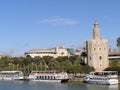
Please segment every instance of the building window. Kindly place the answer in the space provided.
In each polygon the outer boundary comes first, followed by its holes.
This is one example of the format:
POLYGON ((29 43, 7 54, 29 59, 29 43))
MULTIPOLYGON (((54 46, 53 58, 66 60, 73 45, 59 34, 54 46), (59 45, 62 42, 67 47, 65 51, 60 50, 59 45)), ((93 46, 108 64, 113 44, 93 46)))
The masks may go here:
POLYGON ((101 48, 98 49, 101 50, 101 48))
POLYGON ((31 58, 31 56, 29 55, 25 56, 28 58, 31 58))
POLYGON ((61 52, 61 55, 64 55, 64 52, 61 52))
POLYGON ((96 50, 96 48, 93 49, 96 50))

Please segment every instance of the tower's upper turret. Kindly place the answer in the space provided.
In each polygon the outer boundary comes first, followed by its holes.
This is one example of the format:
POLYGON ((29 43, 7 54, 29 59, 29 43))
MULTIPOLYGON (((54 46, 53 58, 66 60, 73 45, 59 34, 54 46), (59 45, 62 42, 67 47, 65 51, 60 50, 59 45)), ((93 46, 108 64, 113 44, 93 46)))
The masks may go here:
POLYGON ((99 25, 97 20, 96 22, 95 20, 94 27, 97 28, 98 28, 98 24, 99 25))
POLYGON ((93 39, 98 39, 99 40, 101 38, 100 35, 99 25, 97 21, 96 20, 94 24, 93 35, 93 39))

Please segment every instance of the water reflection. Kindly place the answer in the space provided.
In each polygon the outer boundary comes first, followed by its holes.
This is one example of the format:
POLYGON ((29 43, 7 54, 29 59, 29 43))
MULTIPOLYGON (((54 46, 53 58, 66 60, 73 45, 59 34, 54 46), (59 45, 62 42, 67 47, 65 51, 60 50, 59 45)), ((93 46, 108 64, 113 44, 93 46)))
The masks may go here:
POLYGON ((119 90, 119 85, 109 85, 109 90, 119 90))
POLYGON ((40 82, 36 82, 20 81, 0 81, 0 90, 119 90, 120 85, 103 85, 89 84, 77 82, 69 83, 52 83, 40 82))
POLYGON ((91 84, 86 84, 86 88, 88 88, 85 90, 119 90, 119 85, 103 85, 91 84))

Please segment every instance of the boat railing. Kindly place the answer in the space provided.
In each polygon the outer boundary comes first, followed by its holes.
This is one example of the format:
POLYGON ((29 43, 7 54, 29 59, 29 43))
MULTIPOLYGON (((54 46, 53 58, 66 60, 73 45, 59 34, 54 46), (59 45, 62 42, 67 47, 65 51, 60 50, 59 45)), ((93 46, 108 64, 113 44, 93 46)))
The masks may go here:
POLYGON ((35 73, 40 74, 65 74, 66 72, 54 71, 32 71, 31 74, 37 74, 35 73))
POLYGON ((117 76, 118 74, 118 72, 116 71, 102 71, 100 72, 90 72, 90 75, 94 75, 93 76, 95 75, 100 76, 117 76))

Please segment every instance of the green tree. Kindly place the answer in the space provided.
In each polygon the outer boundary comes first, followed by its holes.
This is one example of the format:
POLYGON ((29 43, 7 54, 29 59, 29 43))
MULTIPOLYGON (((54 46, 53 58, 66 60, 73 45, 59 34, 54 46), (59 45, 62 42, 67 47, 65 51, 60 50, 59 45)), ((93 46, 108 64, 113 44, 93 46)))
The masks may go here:
POLYGON ((78 55, 72 55, 74 56, 70 56, 69 59, 72 65, 73 65, 80 62, 80 56, 78 55))
POLYGON ((111 67, 118 67, 116 66, 120 67, 120 60, 111 60, 111 67))
POLYGON ((64 56, 65 57, 57 57, 56 60, 57 61, 60 63, 65 62, 63 61, 68 60, 68 57, 64 56))
POLYGON ((87 57, 87 53, 85 51, 81 53, 81 62, 79 62, 83 65, 87 65, 85 64, 85 60, 87 57))
POLYGON ((115 59, 117 60, 112 60, 111 62, 111 66, 105 69, 105 71, 118 71, 119 76, 120 74, 120 60, 118 59, 119 60, 115 59))
POLYGON ((119 47, 120 49, 120 37, 118 37, 117 40, 117 47, 119 47))

